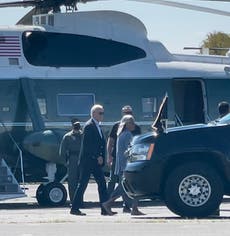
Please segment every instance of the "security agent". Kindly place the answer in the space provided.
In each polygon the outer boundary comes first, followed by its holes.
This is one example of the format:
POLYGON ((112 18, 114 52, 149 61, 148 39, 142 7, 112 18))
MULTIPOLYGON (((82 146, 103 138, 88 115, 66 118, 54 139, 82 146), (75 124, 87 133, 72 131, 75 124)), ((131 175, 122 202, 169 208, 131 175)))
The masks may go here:
POLYGON ((80 150, 82 134, 80 122, 76 121, 77 120, 72 120, 72 130, 65 134, 62 139, 59 151, 60 156, 61 156, 66 159, 66 163, 68 174, 68 188, 70 200, 72 202, 79 178, 79 171, 78 162, 80 150))

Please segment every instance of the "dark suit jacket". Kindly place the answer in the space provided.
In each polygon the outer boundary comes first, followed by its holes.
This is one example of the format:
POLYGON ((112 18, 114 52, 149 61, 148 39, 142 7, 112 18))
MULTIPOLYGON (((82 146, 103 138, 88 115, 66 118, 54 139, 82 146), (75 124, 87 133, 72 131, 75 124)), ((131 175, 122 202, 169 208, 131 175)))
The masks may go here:
POLYGON ((105 139, 103 135, 102 134, 102 139, 99 133, 96 125, 93 119, 91 119, 86 122, 83 132, 80 154, 79 159, 79 165, 83 167, 86 165, 90 165, 90 163, 95 162, 99 156, 102 156, 105 164, 105 139))

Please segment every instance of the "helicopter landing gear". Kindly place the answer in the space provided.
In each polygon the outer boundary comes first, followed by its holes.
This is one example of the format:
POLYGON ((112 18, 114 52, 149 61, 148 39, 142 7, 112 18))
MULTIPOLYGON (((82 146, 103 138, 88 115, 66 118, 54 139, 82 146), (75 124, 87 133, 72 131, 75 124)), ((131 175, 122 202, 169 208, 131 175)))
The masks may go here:
POLYGON ((46 178, 49 182, 40 184, 36 192, 36 195, 37 201, 40 206, 53 207, 63 206, 66 202, 67 198, 67 193, 66 189, 62 183, 66 180, 67 176, 67 175, 59 182, 55 182, 55 174, 57 170, 56 165, 57 164, 51 163, 47 163, 46 166, 47 177, 46 178))
POLYGON ((66 203, 67 197, 67 192, 63 184, 62 184, 58 182, 52 182, 48 183, 44 183, 39 186, 36 192, 36 197, 39 205, 49 207, 49 206, 54 207, 62 206, 66 203))

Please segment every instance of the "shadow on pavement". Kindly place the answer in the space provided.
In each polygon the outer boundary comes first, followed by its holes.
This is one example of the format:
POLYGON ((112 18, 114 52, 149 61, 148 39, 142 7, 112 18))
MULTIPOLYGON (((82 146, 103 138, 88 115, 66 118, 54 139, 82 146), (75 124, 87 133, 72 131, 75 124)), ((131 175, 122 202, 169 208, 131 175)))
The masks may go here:
MULTIPOLYGON (((68 200, 64 206, 56 207, 44 206, 40 206, 36 201, 34 202, 0 202, 0 210, 5 209, 34 209, 39 208, 37 209, 46 208, 44 209, 51 208, 61 208, 65 207, 69 208, 70 207, 70 203, 68 200)), ((163 202, 156 200, 158 201, 140 201, 139 205, 142 207, 147 206, 165 206, 163 202)), ((96 208, 100 207, 100 206, 99 202, 89 201, 85 201, 84 203, 84 207, 82 208, 96 208)), ((122 207, 122 201, 116 201, 113 205, 113 207, 117 208, 122 207)))
MULTIPOLYGON (((65 205, 60 207, 49 207, 39 206, 37 202, 6 202, 8 203, 2 202, 0 204, 0 210, 6 210, 29 209, 44 209, 65 208, 70 208, 70 203, 68 200, 65 205)), ((150 219, 157 220, 183 220, 200 219, 198 218, 185 218, 178 216, 163 217, 155 216, 151 216, 145 215, 147 216, 131 216, 131 218, 138 219, 145 219, 152 220, 150 219)), ((144 200, 146 201, 140 201, 139 204, 140 207, 149 207, 160 206, 165 207, 165 203, 159 200, 152 200, 154 201, 148 200, 144 200)), ((84 204, 83 209, 86 209, 99 208, 100 206, 99 202, 89 201, 85 201, 84 204)), ((212 219, 219 220, 225 220, 225 219, 229 220, 230 216, 210 216, 205 218, 201 218, 201 219, 206 220, 214 220, 212 219)), ((122 208, 122 201, 117 201, 113 204, 113 208, 122 208)), ((220 211, 221 212, 229 212, 230 214, 230 209, 224 209, 224 204, 220 211)), ((229 198, 225 199, 224 199, 223 203, 226 202, 230 202, 229 198)))

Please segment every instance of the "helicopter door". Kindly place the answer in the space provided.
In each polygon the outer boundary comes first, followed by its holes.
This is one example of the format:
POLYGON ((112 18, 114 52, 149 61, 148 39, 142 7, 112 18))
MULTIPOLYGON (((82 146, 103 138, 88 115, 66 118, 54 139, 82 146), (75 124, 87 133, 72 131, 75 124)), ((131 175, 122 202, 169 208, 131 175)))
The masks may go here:
POLYGON ((189 79, 174 79, 173 82, 173 90, 174 100, 175 114, 176 120, 180 122, 179 123, 184 125, 189 124, 201 123, 205 123, 206 111, 205 91, 204 86, 201 80, 195 80, 191 79, 187 78, 189 79))

